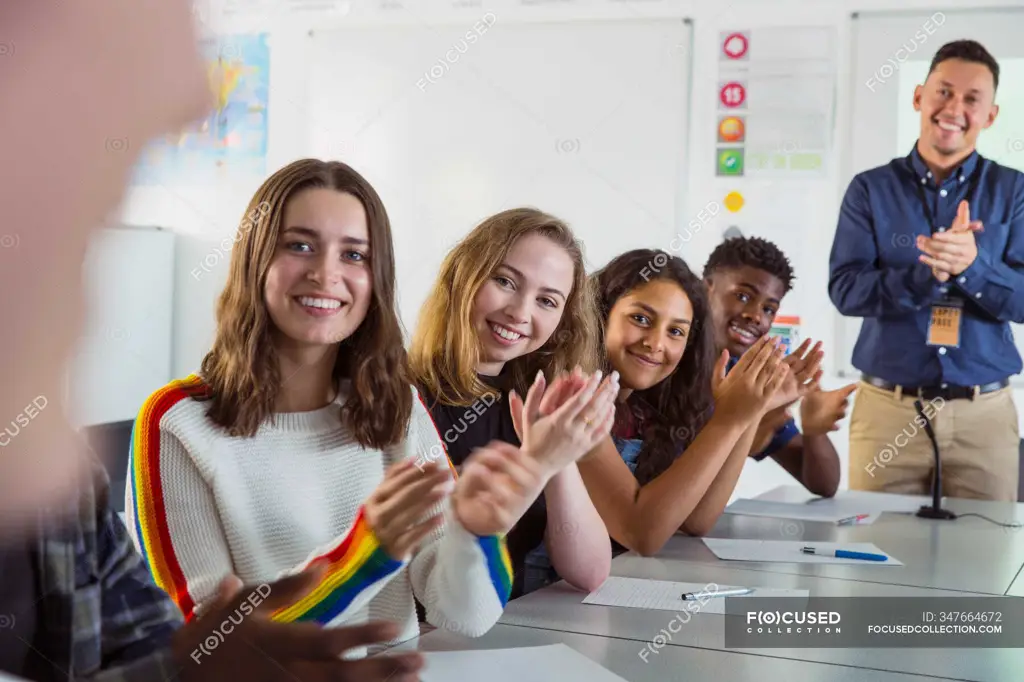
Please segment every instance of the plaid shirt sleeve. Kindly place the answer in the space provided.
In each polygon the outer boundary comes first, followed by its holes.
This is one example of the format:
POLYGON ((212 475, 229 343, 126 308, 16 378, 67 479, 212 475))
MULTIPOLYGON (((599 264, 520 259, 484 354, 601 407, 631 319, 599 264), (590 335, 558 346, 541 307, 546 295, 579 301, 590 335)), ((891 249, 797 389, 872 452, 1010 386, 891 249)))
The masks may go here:
MULTIPOLYGON (((172 634, 182 626, 183 618, 177 607, 165 592, 156 585, 133 544, 122 521, 108 504, 100 511, 97 542, 100 577, 102 581, 102 632, 101 647, 104 670, 129 662, 138 661, 159 649, 169 647, 172 634)), ((101 677, 93 679, 108 680, 135 679, 160 680, 165 679, 148 671, 144 677, 101 677)), ((166 665, 165 657, 157 654, 150 662, 157 665, 166 665)))
POLYGON ((72 601, 70 630, 74 657, 81 661, 92 660, 97 664, 86 664, 85 671, 76 665, 77 673, 70 678, 78 682, 163 682, 177 679, 179 671, 171 660, 170 645, 172 636, 183 624, 182 615, 168 595, 155 584, 130 538, 124 524, 109 503, 109 479, 101 467, 95 467, 92 485, 87 485, 78 503, 78 524, 64 540, 64 547, 73 554, 74 582, 61 585, 72 601))

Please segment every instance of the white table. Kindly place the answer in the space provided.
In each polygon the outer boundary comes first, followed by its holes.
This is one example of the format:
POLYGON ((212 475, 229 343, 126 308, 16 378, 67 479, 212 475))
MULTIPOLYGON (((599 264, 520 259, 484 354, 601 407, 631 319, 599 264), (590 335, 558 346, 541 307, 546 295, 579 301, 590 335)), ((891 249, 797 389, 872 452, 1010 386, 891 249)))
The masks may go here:
MULTIPOLYGON (((467 639, 442 631, 435 631, 398 646, 394 650, 418 649, 424 651, 475 650, 534 646, 561 643, 571 647, 629 682, 675 682, 681 680, 731 682, 856 682, 923 682, 936 678, 884 671, 704 649, 683 647, 664 647, 655 655, 648 655, 646 661, 639 656, 641 646, 634 641, 609 637, 599 637, 531 628, 497 625, 481 638, 467 639)), ((522 682, 560 682, 559 672, 538 670, 535 676, 522 682)), ((465 670, 465 676, 456 682, 488 679, 494 675, 490 669, 465 670)), ((1000 682, 1018 681, 1019 676, 1001 678, 1000 682)))
MULTIPOLYGON (((725 648, 724 615, 697 613, 667 643, 672 647, 688 647, 802 661, 806 661, 985 682, 1019 679, 1019 671, 1024 670, 1024 649, 977 649, 819 648, 791 649, 775 648, 738 650, 725 648)), ((508 603, 500 624, 634 640, 642 645, 663 631, 675 617, 675 612, 582 604, 585 594, 561 582, 508 603)), ((678 563, 646 559, 623 561, 621 557, 613 562, 613 575, 675 581, 808 589, 810 596, 854 597, 858 596, 963 597, 968 593, 805 576, 718 568, 695 564, 683 571, 678 563)))
MULTIPOLYGON (((918 587, 1005 595, 1024 564, 1024 531, 999 527, 979 517, 966 517, 948 521, 923 519, 910 514, 887 513, 870 525, 841 527, 831 524, 729 514, 723 514, 709 537, 794 540, 872 542, 904 563, 904 567, 740 562, 746 569, 918 587)), ((723 566, 722 562, 697 538, 674 536, 656 557, 662 560, 723 566)), ((1024 504, 949 499, 943 505, 956 513, 980 513, 1000 522, 1024 522, 1024 504)), ((785 485, 757 499, 802 502, 812 496, 800 488, 785 485)))
MULTIPOLYGON (((629 552, 612 561, 612 575, 674 581, 807 589, 811 596, 985 596, 1024 593, 1024 531, 1003 529, 975 516, 949 521, 934 521, 907 514, 885 514, 870 526, 849 527, 727 514, 722 517, 710 535, 717 537, 738 537, 872 542, 900 558, 905 567, 737 562, 722 562, 697 538, 675 536, 655 558, 644 558, 629 552)), ((1024 665, 1024 632, 1019 649, 784 649, 724 650, 724 616, 699 613, 673 637, 668 648, 693 648, 749 656, 762 660, 788 659, 874 670, 928 675, 934 678, 991 682, 1020 679, 1024 665)), ((648 643, 674 618, 673 612, 583 605, 584 594, 561 583, 510 602, 500 623, 648 643)), ((976 512, 1005 523, 1024 519, 1024 505, 951 499, 943 505, 957 513, 976 512)), ((763 499, 802 502, 810 496, 801 488, 786 487, 769 492, 763 499)), ((912 508, 928 499, 900 496, 897 501, 912 508)))
MULTIPOLYGON (((523 647, 562 642, 631 682, 690 680, 785 682, 809 680, 827 682, 921 682, 925 680, 954 680, 974 682, 1019 682, 1024 674, 1024 632, 1018 649, 724 649, 724 616, 699 612, 654 654, 641 658, 640 653, 675 617, 674 612, 584 605, 584 594, 562 582, 509 603, 499 624, 481 639, 466 639, 437 630, 398 647, 429 651, 523 647)), ((870 526, 848 527, 723 514, 711 536, 872 542, 901 559, 905 567, 725 562, 714 556, 698 538, 674 537, 656 558, 643 558, 629 552, 612 561, 612 575, 674 581, 808 589, 810 596, 921 596, 1024 595, 1024 531, 1004 529, 976 517, 936 522, 906 514, 887 514, 870 526)), ((957 513, 977 512, 1003 522, 1024 520, 1024 505, 951 499, 943 505, 957 513)), ((802 488, 786 486, 761 497, 781 501, 801 501, 809 495, 802 488)), ((525 682, 559 681, 558 671, 538 671, 538 677, 525 682)), ((466 670, 465 679, 488 679, 488 670, 466 670)), ((901 498, 904 505, 928 504, 928 498, 901 498)))

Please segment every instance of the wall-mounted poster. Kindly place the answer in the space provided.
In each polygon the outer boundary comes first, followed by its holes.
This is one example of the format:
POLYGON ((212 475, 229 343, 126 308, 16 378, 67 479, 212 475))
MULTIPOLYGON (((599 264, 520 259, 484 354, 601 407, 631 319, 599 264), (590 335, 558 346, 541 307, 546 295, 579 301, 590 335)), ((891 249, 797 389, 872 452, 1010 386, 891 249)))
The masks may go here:
MULTIPOLYGON (((214 106, 206 118, 178 134, 166 137, 152 144, 143 153, 133 182, 137 186, 205 186, 231 178, 261 178, 265 173, 268 129, 269 51, 266 34, 252 35, 228 35, 205 39, 202 44, 211 88, 214 96, 214 106)), ((131 140, 124 140, 121 145, 131 144, 131 140)))

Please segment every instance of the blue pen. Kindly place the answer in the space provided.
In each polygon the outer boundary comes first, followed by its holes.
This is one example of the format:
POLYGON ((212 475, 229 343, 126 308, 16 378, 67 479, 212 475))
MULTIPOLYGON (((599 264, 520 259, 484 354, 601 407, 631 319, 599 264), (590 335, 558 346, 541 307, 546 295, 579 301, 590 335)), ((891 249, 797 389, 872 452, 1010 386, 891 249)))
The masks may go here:
POLYGON ((801 549, 804 554, 828 556, 833 556, 837 558, 845 558, 872 561, 887 561, 888 557, 884 555, 837 549, 838 550, 817 550, 812 547, 805 547, 801 549))

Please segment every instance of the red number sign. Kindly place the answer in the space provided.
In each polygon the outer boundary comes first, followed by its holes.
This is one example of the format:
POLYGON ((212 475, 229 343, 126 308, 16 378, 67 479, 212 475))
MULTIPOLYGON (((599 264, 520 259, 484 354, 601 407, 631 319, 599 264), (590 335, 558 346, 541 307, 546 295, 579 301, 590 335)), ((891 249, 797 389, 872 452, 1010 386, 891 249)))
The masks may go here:
POLYGON ((720 92, 720 101, 725 107, 732 108, 740 107, 745 101, 746 92, 744 87, 741 83, 735 82, 729 82, 724 85, 720 92))

